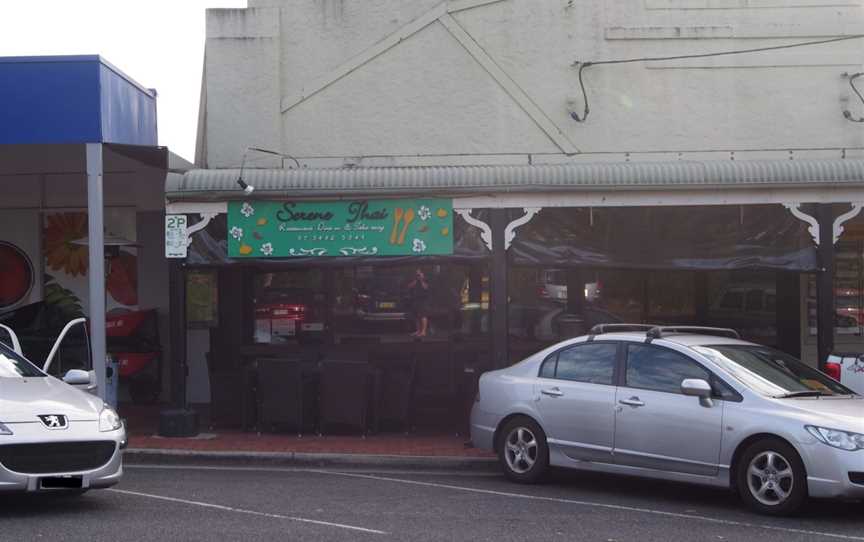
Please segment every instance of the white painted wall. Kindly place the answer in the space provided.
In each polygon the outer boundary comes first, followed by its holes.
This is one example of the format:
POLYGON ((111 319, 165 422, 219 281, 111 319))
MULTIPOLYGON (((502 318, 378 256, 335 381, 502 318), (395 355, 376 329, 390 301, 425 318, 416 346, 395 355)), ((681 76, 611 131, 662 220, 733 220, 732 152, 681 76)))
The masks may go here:
MULTIPOLYGON (((843 150, 864 148, 864 128, 842 118, 844 108, 864 116, 864 105, 858 102, 841 73, 862 71, 864 39, 797 49, 702 59, 592 67, 585 73, 593 113, 584 125, 570 119, 570 110, 582 111, 575 61, 678 55, 769 46, 864 33, 864 4, 859 0, 456 0, 442 3, 437 0, 250 0, 248 10, 208 10, 203 112, 199 139, 208 168, 238 166, 246 146, 259 146, 293 154, 310 166, 341 165, 346 160, 363 164, 492 163, 532 155, 532 160, 549 162, 578 148, 579 159, 659 153, 664 156, 701 157, 708 151, 735 151, 744 155, 842 156, 843 150)), ((251 167, 278 167, 279 161, 255 155, 251 167)))

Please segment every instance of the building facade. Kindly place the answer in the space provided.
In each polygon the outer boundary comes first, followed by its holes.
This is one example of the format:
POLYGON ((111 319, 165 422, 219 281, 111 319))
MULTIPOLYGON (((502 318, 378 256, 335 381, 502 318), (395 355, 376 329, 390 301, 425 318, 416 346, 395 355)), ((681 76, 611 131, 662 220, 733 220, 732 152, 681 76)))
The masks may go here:
POLYGON ((43 57, 0 57, 0 252, 0 323, 13 329, 22 339, 25 354, 40 367, 67 321, 87 317, 89 333, 78 327, 62 345, 49 374, 60 377, 72 368, 92 370, 94 387, 106 399, 106 352, 118 360, 123 399, 133 398, 152 402, 169 393, 161 385, 170 355, 168 340, 168 263, 163 250, 164 184, 169 168, 184 169, 191 165, 157 144, 156 91, 148 90, 98 55, 43 57))
POLYGON ((858 119, 864 112, 856 87, 864 13, 860 2, 655 0, 598 1, 537 0, 374 0, 360 4, 338 0, 250 0, 247 10, 209 10, 196 168, 167 186, 168 211, 198 220, 185 264, 200 291, 219 291, 220 298, 186 335, 190 366, 211 377, 190 381, 204 402, 221 394, 211 387, 238 381, 248 363, 314 349, 319 358, 352 343, 375 359, 403 346, 412 352, 415 390, 455 392, 463 375, 516 361, 523 355, 602 322, 653 322, 727 326, 817 364, 834 348, 864 349, 864 252, 860 212, 864 196, 864 139, 858 119), (408 212, 440 211, 453 247, 444 253, 318 252, 295 236, 268 247, 263 228, 290 204, 306 213, 332 213, 353 202, 377 209, 397 228, 408 212), (431 300, 418 312, 410 295, 418 268, 429 278, 431 300), (448 369, 425 372, 446 344, 448 369), (429 333, 417 340, 410 335, 426 329, 417 314, 428 315, 429 333), (243 208, 268 214, 251 223, 243 208), (262 242, 246 244, 243 231, 262 242))

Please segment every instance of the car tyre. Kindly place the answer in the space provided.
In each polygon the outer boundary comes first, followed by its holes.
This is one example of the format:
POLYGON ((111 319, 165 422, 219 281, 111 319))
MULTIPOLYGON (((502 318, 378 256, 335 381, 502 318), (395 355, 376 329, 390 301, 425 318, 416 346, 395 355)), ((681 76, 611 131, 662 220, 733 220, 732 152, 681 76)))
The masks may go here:
POLYGON ((503 427, 500 433, 498 451, 499 460, 507 477, 514 482, 530 484, 539 482, 548 469, 549 459, 548 446, 546 436, 541 427, 533 420, 523 415, 512 419, 503 427))
POLYGON ((752 509, 763 514, 775 516, 792 516, 804 505, 808 496, 806 471, 799 455, 793 447, 780 439, 766 438, 753 443, 744 451, 737 465, 736 479, 738 491, 743 501, 752 509))

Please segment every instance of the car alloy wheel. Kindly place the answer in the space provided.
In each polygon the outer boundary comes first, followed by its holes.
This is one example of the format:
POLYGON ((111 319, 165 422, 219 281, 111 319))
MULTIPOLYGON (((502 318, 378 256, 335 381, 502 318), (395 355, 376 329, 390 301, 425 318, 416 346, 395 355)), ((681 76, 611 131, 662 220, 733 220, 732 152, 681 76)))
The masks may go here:
POLYGON ((743 501, 756 511, 765 514, 779 516, 786 516, 794 514, 800 509, 807 499, 806 469, 796 450, 788 443, 778 438, 768 437, 753 443, 743 452, 737 464, 735 476, 738 491, 743 501))
POLYGON ((795 485, 795 477, 791 464, 784 456, 774 451, 769 450, 760 453, 751 460, 747 472, 748 487, 754 499, 766 506, 775 506, 782 505, 791 495, 795 485))
POLYGON ((509 420, 505 425, 500 428, 496 449, 505 474, 510 480, 521 483, 536 483, 542 478, 546 471, 549 463, 549 453, 545 433, 536 421, 526 416, 518 416, 509 420))
POLYGON ((537 461, 539 452, 539 445, 536 437, 530 429, 526 427, 519 426, 510 431, 506 438, 504 445, 504 449, 505 459, 509 468, 515 473, 520 474, 524 474, 530 471, 534 466, 537 461))

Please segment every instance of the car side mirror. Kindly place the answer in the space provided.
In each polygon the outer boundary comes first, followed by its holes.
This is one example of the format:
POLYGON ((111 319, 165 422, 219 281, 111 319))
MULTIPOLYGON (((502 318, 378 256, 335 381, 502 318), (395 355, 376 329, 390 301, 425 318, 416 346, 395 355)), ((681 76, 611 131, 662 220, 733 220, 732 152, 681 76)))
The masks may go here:
POLYGON ((90 384, 90 376, 89 372, 83 370, 77 369, 70 370, 64 375, 63 380, 66 383, 70 385, 86 385, 90 384))
POLYGON ((684 379, 681 384, 681 392, 687 396, 694 396, 699 398, 700 405, 704 407, 709 408, 713 406, 713 398, 712 400, 713 391, 709 383, 702 379, 684 379))

